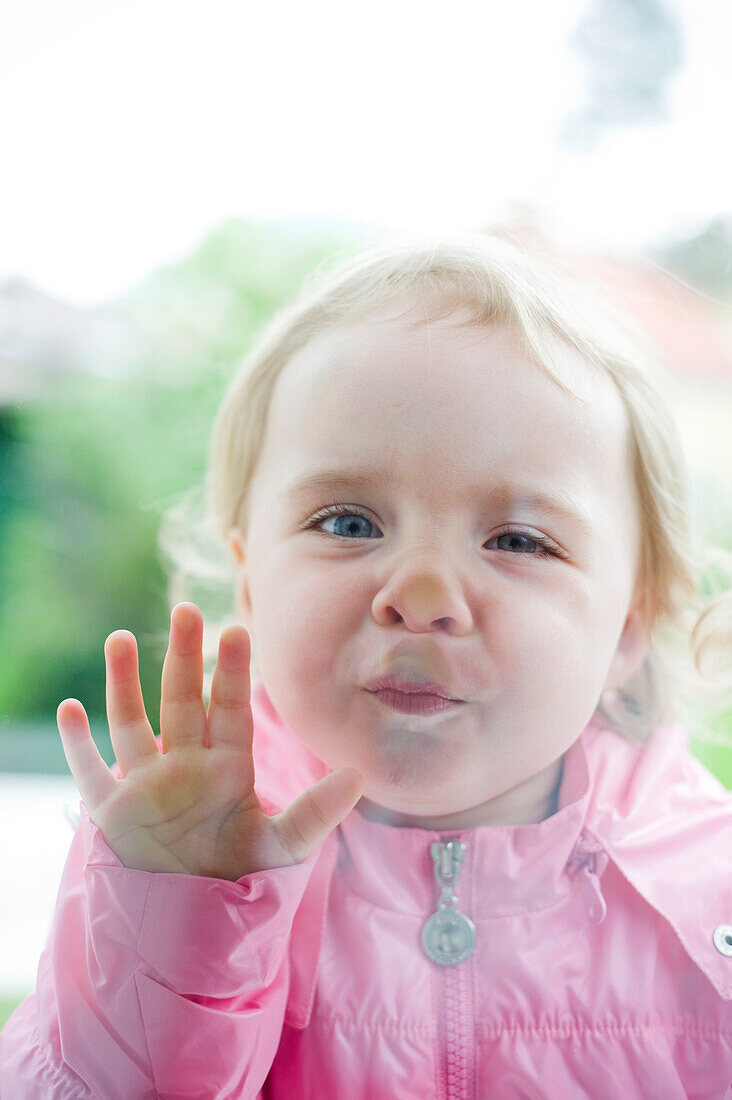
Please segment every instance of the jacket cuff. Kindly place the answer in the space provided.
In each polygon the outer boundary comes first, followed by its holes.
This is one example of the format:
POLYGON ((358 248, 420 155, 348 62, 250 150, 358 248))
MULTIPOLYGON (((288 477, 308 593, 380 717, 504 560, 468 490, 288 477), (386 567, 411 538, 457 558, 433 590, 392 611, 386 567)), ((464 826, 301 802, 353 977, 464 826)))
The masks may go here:
POLYGON ((176 993, 221 998, 237 997, 269 986, 283 963, 294 918, 316 863, 317 851, 301 863, 247 874, 235 882, 214 878, 176 873, 149 872, 126 868, 106 842, 101 831, 93 824, 82 802, 80 827, 87 834, 88 852, 83 874, 88 907, 89 930, 96 960, 117 959, 132 947, 154 977, 176 993))

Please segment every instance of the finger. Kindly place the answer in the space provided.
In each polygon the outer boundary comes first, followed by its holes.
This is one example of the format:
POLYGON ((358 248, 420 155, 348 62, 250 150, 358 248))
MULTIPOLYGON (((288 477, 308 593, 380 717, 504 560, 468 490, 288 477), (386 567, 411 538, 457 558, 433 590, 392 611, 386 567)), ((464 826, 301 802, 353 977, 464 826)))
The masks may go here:
POLYGON ((160 718, 162 748, 164 753, 174 746, 181 747, 204 744, 206 728, 206 713, 203 698, 203 657, 202 653, 203 623, 201 612, 194 603, 184 602, 176 605, 171 612, 170 640, 163 667, 160 718))
POLYGON ((250 679, 250 661, 251 647, 249 634, 243 626, 233 625, 222 631, 219 641, 217 664, 213 674, 208 712, 208 726, 209 746, 224 745, 251 751, 253 731, 253 721, 250 703, 251 684, 250 679))
POLYGON ((364 782, 361 773, 352 768, 342 768, 325 777, 298 797, 288 809, 272 819, 280 842, 299 863, 313 851, 353 808, 363 793, 364 782))
POLYGON ((81 797, 90 813, 94 813, 99 805, 114 791, 119 781, 115 777, 102 758, 92 737, 87 716, 83 705, 77 699, 66 699, 57 707, 57 723, 65 756, 81 797))
POLYGON ((109 635, 105 642, 104 651, 107 671, 106 690, 107 714, 111 740, 122 778, 126 776, 132 768, 148 757, 159 754, 153 731, 146 714, 139 678, 137 646, 134 634, 126 630, 118 630, 109 635))

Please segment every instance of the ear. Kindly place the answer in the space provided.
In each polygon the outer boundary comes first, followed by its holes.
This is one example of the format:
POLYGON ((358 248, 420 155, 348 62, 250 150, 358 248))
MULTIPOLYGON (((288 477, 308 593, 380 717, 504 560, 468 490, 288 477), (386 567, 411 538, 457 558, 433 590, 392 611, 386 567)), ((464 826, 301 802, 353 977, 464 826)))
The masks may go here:
POLYGON ((642 590, 638 587, 632 599, 619 641, 609 667, 603 690, 619 689, 641 666, 649 650, 650 638, 642 590))
POLYGON ((231 529, 229 533, 228 542, 236 563, 236 575, 235 596, 237 620, 243 623, 251 635, 251 622, 252 618, 251 603, 248 585, 247 570, 246 541, 237 527, 231 529))

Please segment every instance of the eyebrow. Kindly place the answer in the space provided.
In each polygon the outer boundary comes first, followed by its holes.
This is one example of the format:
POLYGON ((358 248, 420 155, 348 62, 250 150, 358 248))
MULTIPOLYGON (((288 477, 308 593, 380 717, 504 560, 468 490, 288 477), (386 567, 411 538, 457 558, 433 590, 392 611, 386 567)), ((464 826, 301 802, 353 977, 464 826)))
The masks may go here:
MULTIPOLYGON (((588 513, 569 497, 561 492, 552 493, 528 489, 514 483, 503 481, 487 491, 485 486, 473 487, 469 494, 476 499, 486 498, 491 502, 517 507, 537 507, 563 521, 577 524, 589 532, 592 527, 592 521, 588 513)), ((297 480, 285 489, 283 495, 286 502, 291 503, 313 489, 364 490, 371 488, 377 483, 389 480, 391 472, 382 466, 378 465, 368 470, 350 470, 337 469, 316 471, 297 480)))

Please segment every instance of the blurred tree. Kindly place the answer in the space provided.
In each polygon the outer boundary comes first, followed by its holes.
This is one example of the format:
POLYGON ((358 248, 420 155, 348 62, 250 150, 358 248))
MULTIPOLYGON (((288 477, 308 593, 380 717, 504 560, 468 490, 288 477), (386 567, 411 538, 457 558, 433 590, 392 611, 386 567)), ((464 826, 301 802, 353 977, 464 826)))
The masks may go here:
POLYGON ((668 117, 667 82, 685 59, 683 36, 679 20, 668 2, 661 0, 590 0, 570 39, 570 45, 584 64, 586 92, 585 104, 566 119, 559 136, 560 143, 582 150, 591 149, 609 128, 663 120, 668 117))
POLYGON ((20 413, 16 407, 9 405, 0 406, 0 610, 8 595, 8 530, 22 494, 18 455, 18 449, 22 430, 20 413))
POLYGON ((3 464, 3 498, 12 493, 13 508, 4 507, 0 528, 2 562, 0 720, 37 718, 52 725, 58 703, 69 695, 80 698, 92 719, 105 719, 104 638, 122 626, 138 637, 141 680, 151 722, 157 730, 161 673, 169 620, 166 583, 156 544, 160 512, 168 500, 201 480, 207 460, 211 423, 229 378, 264 322, 297 290, 305 274, 340 250, 353 251, 340 240, 289 235, 267 226, 232 220, 220 226, 187 258, 156 273, 123 304, 145 349, 135 371, 121 379, 74 377, 47 397, 29 401, 23 408, 21 440, 8 451, 12 417, 0 423, 0 460, 3 464))

